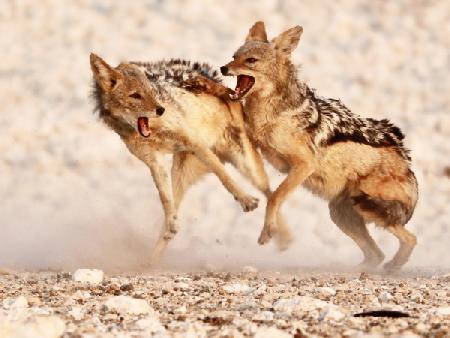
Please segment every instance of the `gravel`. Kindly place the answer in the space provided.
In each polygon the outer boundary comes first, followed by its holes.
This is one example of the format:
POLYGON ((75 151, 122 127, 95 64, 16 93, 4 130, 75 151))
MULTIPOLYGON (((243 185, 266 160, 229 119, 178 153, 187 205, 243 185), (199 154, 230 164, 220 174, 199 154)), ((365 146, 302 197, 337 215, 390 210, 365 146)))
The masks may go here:
POLYGON ((445 273, 406 273, 396 276, 370 274, 308 272, 288 273, 278 273, 263 271, 258 273, 236 272, 200 272, 184 273, 164 272, 112 275, 105 275, 102 283, 95 285, 75 282, 71 273, 8 273, 0 276, 0 337, 30 337, 44 331, 44 337, 88 335, 126 335, 169 337, 240 337, 244 336, 263 337, 315 336, 320 337, 333 337, 337 335, 352 337, 376 337, 386 335, 398 337, 431 336, 442 337, 450 331, 450 287, 445 273), (410 316, 400 318, 378 317, 353 317, 360 312, 387 309, 399 309, 410 316))

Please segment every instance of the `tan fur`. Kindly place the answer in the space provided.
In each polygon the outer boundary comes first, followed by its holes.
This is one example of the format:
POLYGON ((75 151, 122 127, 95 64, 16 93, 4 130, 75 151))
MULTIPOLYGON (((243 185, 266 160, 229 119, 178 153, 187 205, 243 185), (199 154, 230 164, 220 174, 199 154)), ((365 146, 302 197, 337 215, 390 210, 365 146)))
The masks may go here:
MULTIPOLYGON (((226 173, 223 162, 230 162, 262 192, 269 197, 271 193, 269 183, 260 155, 246 135, 241 103, 225 99, 229 89, 206 78, 200 77, 190 81, 191 91, 178 88, 170 88, 170 94, 176 101, 166 99, 159 96, 146 78, 136 66, 131 64, 121 64, 116 68, 112 68, 97 56, 91 54, 91 65, 95 79, 100 87, 104 107, 107 111, 100 114, 110 127, 119 134, 129 150, 149 167, 160 196, 165 215, 165 226, 152 254, 152 263, 156 262, 164 251, 169 241, 178 232, 177 212, 185 192, 206 173, 213 172, 240 203, 245 211, 250 211, 257 207, 257 200, 243 191, 226 173), (148 117, 151 134, 149 138, 142 137, 136 132, 137 120, 141 116, 148 117), (164 168, 164 157, 166 153, 174 153, 171 175, 164 168), (156 117, 155 108, 160 105, 166 109, 164 115, 156 117), (130 98, 129 93, 140 93, 142 100, 130 98), (130 129, 119 128, 122 120, 130 129)), ((292 238, 282 218, 278 216, 280 227, 280 247, 287 247, 292 238)))
POLYGON ((267 243, 277 227, 275 218, 281 205, 292 191, 302 185, 319 196, 329 201, 330 214, 333 221, 341 230, 354 240, 364 253, 364 263, 373 266, 378 265, 385 257, 367 231, 365 223, 374 222, 384 227, 398 237, 400 245, 399 253, 385 266, 389 268, 398 268, 406 262, 416 242, 414 236, 403 227, 411 216, 417 201, 417 184, 409 165, 394 147, 376 147, 356 142, 347 141, 334 143, 328 146, 318 147, 313 141, 309 129, 299 127, 303 121, 297 119, 309 106, 302 89, 294 79, 296 72, 289 60, 290 54, 296 47, 303 29, 299 26, 289 29, 268 43, 263 23, 257 22, 249 31, 245 44, 238 49, 234 56, 234 60, 223 67, 228 75, 249 75, 255 79, 255 83, 244 97, 247 127, 251 137, 259 147, 264 155, 278 170, 287 173, 287 177, 273 193, 268 201, 265 222, 259 241, 260 245, 267 243), (374 204, 379 201, 400 210, 406 209, 402 224, 394 224, 390 221, 396 215, 389 215, 389 211, 385 209, 386 216, 379 210, 369 208, 370 203, 374 204))

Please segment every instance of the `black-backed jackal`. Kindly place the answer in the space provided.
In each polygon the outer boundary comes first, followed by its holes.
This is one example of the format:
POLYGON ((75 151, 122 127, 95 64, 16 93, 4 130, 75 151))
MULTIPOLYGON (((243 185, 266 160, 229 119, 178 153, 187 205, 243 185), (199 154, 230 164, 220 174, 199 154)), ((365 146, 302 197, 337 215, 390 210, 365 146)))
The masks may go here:
POLYGON ((338 100, 322 98, 298 79, 296 66, 290 61, 290 55, 297 45, 303 30, 300 26, 289 29, 272 40, 268 40, 263 22, 257 22, 251 28, 244 43, 234 54, 234 60, 221 68, 223 75, 237 76, 237 86, 231 98, 236 100, 243 98, 248 134, 267 159, 279 170, 288 175, 268 200, 264 227, 259 239, 260 244, 266 243, 277 230, 276 216, 280 207, 290 193, 301 184, 316 194, 328 200, 331 219, 341 230, 355 241, 364 253, 363 265, 376 266, 384 260, 384 255, 367 231, 366 223, 374 222, 392 233, 399 239, 400 247, 394 258, 384 266, 388 269, 397 269, 407 261, 416 243, 416 237, 404 227, 414 212, 418 196, 417 181, 410 167, 410 157, 402 142, 404 134, 387 120, 378 120, 358 117, 338 100))
MULTIPOLYGON (((184 194, 188 188, 209 172, 214 173, 228 190, 242 206, 245 212, 257 208, 258 200, 243 191, 226 173, 223 163, 230 162, 262 192, 268 197, 271 193, 267 176, 264 169, 261 157, 246 135, 241 104, 228 99, 229 89, 222 85, 217 72, 207 65, 180 60, 176 60, 147 63, 136 62, 122 63, 114 69, 98 56, 91 54, 90 61, 95 80, 94 95, 100 118, 119 135, 131 153, 141 160, 149 167, 160 196, 165 215, 165 225, 152 256, 152 262, 156 261, 178 229, 177 222, 177 212, 184 194), (171 173, 165 171, 164 156, 168 153, 174 154, 171 173)), ((286 247, 291 238, 287 230, 280 237, 280 245, 286 247)), ((283 229, 284 223, 280 216, 279 223, 283 229)))

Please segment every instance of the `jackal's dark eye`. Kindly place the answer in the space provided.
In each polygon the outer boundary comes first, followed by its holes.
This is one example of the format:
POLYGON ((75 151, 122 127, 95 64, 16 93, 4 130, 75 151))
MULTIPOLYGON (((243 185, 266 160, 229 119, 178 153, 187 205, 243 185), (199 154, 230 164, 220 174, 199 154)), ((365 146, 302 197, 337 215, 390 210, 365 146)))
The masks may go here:
POLYGON ((258 61, 257 59, 253 58, 247 58, 245 61, 248 63, 254 63, 258 61))
POLYGON ((165 111, 165 108, 160 106, 156 107, 156 114, 159 116, 163 115, 165 111))
POLYGON ((135 92, 131 94, 130 93, 129 97, 140 100, 141 99, 142 99, 141 93, 140 95, 138 92, 135 92))

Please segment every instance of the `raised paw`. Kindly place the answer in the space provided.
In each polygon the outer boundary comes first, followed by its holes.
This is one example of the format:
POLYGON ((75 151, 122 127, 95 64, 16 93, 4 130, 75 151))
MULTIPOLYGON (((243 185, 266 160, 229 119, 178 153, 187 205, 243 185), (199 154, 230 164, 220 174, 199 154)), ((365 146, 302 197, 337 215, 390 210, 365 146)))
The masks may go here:
POLYGON ((264 245, 268 243, 270 240, 275 234, 275 225, 270 223, 268 224, 266 223, 259 237, 258 242, 260 245, 264 245))
POLYGON ((257 208, 258 206, 259 201, 258 199, 254 197, 249 195, 245 195, 244 197, 238 199, 238 200, 242 207, 245 213, 253 210, 257 208))

